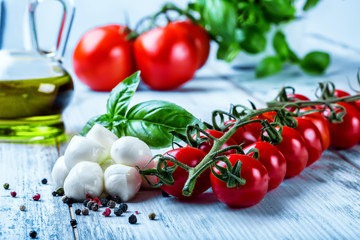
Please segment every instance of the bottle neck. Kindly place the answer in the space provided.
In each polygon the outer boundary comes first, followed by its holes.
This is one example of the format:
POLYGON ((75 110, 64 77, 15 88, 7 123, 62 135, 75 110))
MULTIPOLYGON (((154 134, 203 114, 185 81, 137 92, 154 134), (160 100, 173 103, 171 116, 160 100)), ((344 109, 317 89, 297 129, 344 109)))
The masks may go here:
POLYGON ((28 0, 0 0, 0 50, 23 51, 30 51, 32 48, 32 44, 30 32, 29 17, 29 9, 28 11, 29 4, 28 0))

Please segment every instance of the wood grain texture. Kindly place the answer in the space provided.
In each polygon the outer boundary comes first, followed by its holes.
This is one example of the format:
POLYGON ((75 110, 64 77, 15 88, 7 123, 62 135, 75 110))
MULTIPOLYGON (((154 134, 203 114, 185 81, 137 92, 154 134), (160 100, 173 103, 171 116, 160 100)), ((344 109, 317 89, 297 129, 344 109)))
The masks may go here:
POLYGON ((7 181, 10 185, 10 189, 5 191, 2 186, 0 192, 1 205, 0 210, 0 239, 28 239, 30 230, 36 230, 38 234, 38 239, 73 239, 73 232, 69 223, 70 217, 68 207, 63 204, 58 196, 54 198, 51 194, 54 190, 51 181, 51 170, 54 163, 58 157, 58 152, 55 145, 50 146, 23 144, 8 144, 2 143, 0 146, 0 179, 1 185, 7 181), (37 193, 41 195, 40 201, 34 201, 31 197, 37 193), (18 209, 21 204, 26 205, 26 211, 23 212, 18 209), (10 191, 16 191, 18 195, 14 198, 10 196, 10 191), (48 178, 48 184, 45 185, 40 182, 44 178, 48 178))
POLYGON ((345 150, 337 150, 336 152, 342 157, 351 163, 355 166, 360 169, 360 146, 359 144, 349 149, 345 150))
MULTIPOLYGON (((141 191, 133 201, 129 202, 129 211, 117 218, 113 213, 108 219, 101 215, 103 208, 96 212, 91 211, 90 216, 76 216, 80 239, 218 239, 356 239, 360 234, 360 205, 358 199, 360 188, 358 184, 360 177, 360 171, 327 150, 319 161, 305 170, 301 175, 285 181, 276 189, 268 193, 264 200, 259 204, 253 207, 242 209, 230 209, 216 199, 210 190, 193 201, 162 197, 159 191, 141 191), (137 215, 138 223, 134 225, 128 224, 128 217, 136 211, 141 213, 137 215), (155 221, 148 220, 149 212, 154 212, 158 215, 155 221)), ((85 208, 80 204, 74 204, 74 208, 85 208)))

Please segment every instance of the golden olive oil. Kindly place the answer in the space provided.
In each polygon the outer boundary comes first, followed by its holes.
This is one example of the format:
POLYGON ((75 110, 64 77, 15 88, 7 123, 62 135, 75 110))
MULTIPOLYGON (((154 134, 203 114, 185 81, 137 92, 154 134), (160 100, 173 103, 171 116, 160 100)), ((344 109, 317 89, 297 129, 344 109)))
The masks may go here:
POLYGON ((55 137, 64 133, 64 125, 61 118, 61 113, 70 101, 73 93, 73 83, 69 74, 64 71, 64 75, 55 77, 34 79, 18 80, 0 80, 0 141, 32 141, 55 137))

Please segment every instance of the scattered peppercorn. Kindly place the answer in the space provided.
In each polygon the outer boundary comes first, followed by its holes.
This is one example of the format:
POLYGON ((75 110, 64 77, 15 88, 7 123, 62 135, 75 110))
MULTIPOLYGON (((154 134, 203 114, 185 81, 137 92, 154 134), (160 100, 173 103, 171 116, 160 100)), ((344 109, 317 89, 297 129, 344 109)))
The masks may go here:
POLYGON ((96 203, 94 203, 91 208, 92 211, 97 211, 99 207, 100 206, 96 203))
POLYGON ((32 197, 34 201, 38 201, 40 198, 41 197, 39 193, 36 194, 32 197))
POLYGON ((72 198, 68 198, 63 202, 66 204, 70 206, 76 201, 72 198))
POLYGON ((47 184, 48 180, 45 178, 44 177, 41 181, 42 184, 47 184))
POLYGON ((62 187, 58 187, 60 188, 57 188, 55 192, 60 196, 63 196, 64 194, 64 189, 62 187))
POLYGON ((19 209, 21 210, 19 211, 25 211, 26 210, 26 206, 24 205, 20 205, 19 209))
POLYGON ((130 224, 136 224, 137 222, 137 218, 133 213, 129 218, 128 220, 130 224))
POLYGON ((14 191, 12 192, 10 192, 10 193, 12 197, 16 197, 17 193, 14 191))
POLYGON ((122 201, 120 197, 118 196, 114 196, 113 198, 113 202, 114 201, 119 204, 123 202, 122 201))
POLYGON ((114 210, 114 214, 117 216, 121 216, 123 212, 121 208, 115 208, 114 210))
POLYGON ((82 214, 84 215, 88 215, 89 214, 89 210, 87 208, 83 208, 85 209, 82 209, 82 214))
POLYGON ((37 233, 37 232, 33 230, 31 232, 30 230, 29 236, 34 239, 35 237, 36 239, 37 233))
POLYGON ((84 206, 87 207, 87 205, 89 201, 90 200, 84 200, 83 203, 84 206))
POLYGON ((69 197, 65 195, 65 197, 64 195, 61 199, 63 203, 64 202, 65 204, 65 202, 68 198, 69 197))
POLYGON ((125 203, 121 203, 119 206, 120 209, 124 212, 126 212, 128 208, 128 205, 125 203))
POLYGON ((108 202, 107 206, 111 208, 115 208, 116 204, 113 200, 112 200, 108 201, 108 202))
POLYGON ((78 224, 77 223, 76 219, 71 219, 70 222, 71 226, 74 227, 78 224))
POLYGON ((170 195, 166 192, 162 190, 162 196, 165 197, 169 197, 170 195))
POLYGON ((101 201, 97 198, 95 198, 91 201, 98 203, 96 204, 101 205, 101 201))
POLYGON ((81 215, 81 210, 80 209, 76 209, 75 212, 76 215, 81 215))
POLYGON ((135 211, 135 214, 138 215, 141 213, 139 211, 135 211))
POLYGON ((52 197, 53 195, 54 197, 58 195, 57 194, 54 190, 52 193, 52 197))
POLYGON ((110 208, 106 208, 102 214, 102 215, 106 217, 110 216, 111 212, 110 208))
POLYGON ((10 187, 9 183, 4 183, 3 186, 5 190, 9 189, 9 185, 10 187))
POLYGON ((151 212, 151 214, 150 212, 148 216, 150 220, 155 220, 156 216, 157 215, 153 212, 151 212))
POLYGON ((92 207, 95 203, 91 201, 88 202, 86 207, 90 209, 92 208, 92 207))
POLYGON ((105 198, 108 200, 112 200, 113 199, 111 195, 109 195, 105 198))
POLYGON ((108 199, 104 198, 102 199, 101 200, 101 205, 104 207, 106 207, 109 201, 108 199))

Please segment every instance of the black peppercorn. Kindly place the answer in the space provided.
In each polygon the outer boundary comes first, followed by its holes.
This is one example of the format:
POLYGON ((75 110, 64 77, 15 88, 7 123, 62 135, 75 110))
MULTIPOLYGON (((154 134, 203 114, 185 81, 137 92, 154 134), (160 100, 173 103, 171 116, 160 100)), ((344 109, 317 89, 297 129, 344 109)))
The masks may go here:
POLYGON ((124 212, 126 212, 128 208, 128 205, 125 203, 121 203, 119 206, 120 209, 124 212))
POLYGON ((87 207, 87 205, 89 201, 90 200, 84 200, 83 203, 84 206, 87 207))
POLYGON ((84 215, 88 215, 89 214, 89 210, 86 208, 82 210, 82 214, 84 215))
POLYGON ((117 216, 121 216, 123 212, 121 208, 115 208, 114 210, 114 214, 117 216))
POLYGON ((45 178, 44 177, 41 181, 42 184, 47 184, 48 180, 45 178))
POLYGON ((117 205, 116 204, 113 200, 109 200, 111 201, 108 201, 107 205, 109 208, 113 208, 117 205))
POLYGON ((36 239, 37 233, 37 232, 33 230, 31 232, 30 230, 29 236, 34 239, 35 237, 36 239))
POLYGON ((151 212, 151 214, 150 212, 148 216, 150 220, 155 220, 156 216, 157 215, 153 212, 151 212))
POLYGON ((3 186, 5 190, 9 189, 9 185, 10 186, 8 183, 4 183, 3 186))
POLYGON ((96 202, 88 201, 87 205, 85 206, 90 209, 92 208, 92 207, 95 203, 96 202))
POLYGON ((113 202, 114 201, 119 204, 123 202, 122 201, 120 197, 118 196, 114 196, 113 198, 113 202))
POLYGON ((53 195, 54 197, 58 195, 57 194, 54 190, 52 193, 52 197, 53 195))
POLYGON ((19 211, 25 211, 26 210, 26 206, 24 205, 20 205, 19 209, 21 210, 19 211))
POLYGON ((77 221, 75 219, 71 219, 70 222, 71 226, 73 226, 73 227, 77 225, 77 221))
POLYGON ((111 195, 109 195, 105 198, 108 200, 112 200, 113 199, 111 195))
POLYGON ((94 203, 91 207, 92 212, 93 211, 97 211, 99 209, 99 205, 96 203, 94 203))
POLYGON ((165 197, 169 197, 170 195, 166 192, 162 190, 162 196, 165 197))
POLYGON ((137 222, 137 218, 133 213, 129 218, 128 220, 130 224, 136 224, 137 222))
POLYGON ((101 201, 101 205, 104 207, 106 207, 109 201, 108 199, 104 198, 99 201, 101 201))
POLYGON ((68 198, 66 199, 65 199, 64 203, 70 206, 76 201, 72 198, 68 198))
POLYGON ((76 209, 75 212, 76 215, 81 215, 81 210, 80 209, 76 209))

